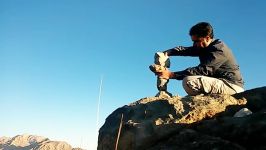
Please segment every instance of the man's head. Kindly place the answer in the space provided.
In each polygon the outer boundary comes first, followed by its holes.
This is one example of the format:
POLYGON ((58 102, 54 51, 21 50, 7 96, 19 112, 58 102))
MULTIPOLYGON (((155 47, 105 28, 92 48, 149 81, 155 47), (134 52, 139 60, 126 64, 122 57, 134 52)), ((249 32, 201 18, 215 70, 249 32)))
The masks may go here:
POLYGON ((201 48, 205 48, 206 47, 211 43, 214 36, 213 32, 213 28, 212 27, 209 23, 205 22, 201 22, 195 25, 191 28, 189 33, 193 42, 194 42, 193 45, 194 46, 201 48))

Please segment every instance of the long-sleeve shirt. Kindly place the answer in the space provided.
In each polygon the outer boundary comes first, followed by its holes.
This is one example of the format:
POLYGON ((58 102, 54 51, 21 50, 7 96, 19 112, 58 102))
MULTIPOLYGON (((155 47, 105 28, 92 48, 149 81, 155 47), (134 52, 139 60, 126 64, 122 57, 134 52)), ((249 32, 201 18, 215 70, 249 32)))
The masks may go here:
POLYGON ((208 46, 206 48, 188 47, 179 46, 165 51, 163 52, 167 52, 169 56, 188 56, 199 57, 200 63, 199 65, 194 67, 188 68, 182 71, 174 72, 174 78, 178 80, 182 80, 184 77, 194 75, 200 75, 212 77, 222 79, 234 84, 239 85, 237 86, 243 87, 244 83, 241 75, 240 70, 230 48, 228 48, 226 44, 220 40, 216 39, 208 46))

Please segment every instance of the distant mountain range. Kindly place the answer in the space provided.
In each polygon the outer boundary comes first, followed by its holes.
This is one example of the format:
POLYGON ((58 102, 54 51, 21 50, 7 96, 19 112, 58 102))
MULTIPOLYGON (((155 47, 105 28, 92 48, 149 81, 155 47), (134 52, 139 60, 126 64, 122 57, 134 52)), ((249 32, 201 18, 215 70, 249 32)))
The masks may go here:
POLYGON ((83 150, 80 148, 72 148, 72 146, 65 142, 61 141, 52 141, 47 138, 41 136, 37 136, 33 135, 24 134, 22 135, 18 135, 12 138, 8 137, 1 137, 0 140, 0 150, 83 150))

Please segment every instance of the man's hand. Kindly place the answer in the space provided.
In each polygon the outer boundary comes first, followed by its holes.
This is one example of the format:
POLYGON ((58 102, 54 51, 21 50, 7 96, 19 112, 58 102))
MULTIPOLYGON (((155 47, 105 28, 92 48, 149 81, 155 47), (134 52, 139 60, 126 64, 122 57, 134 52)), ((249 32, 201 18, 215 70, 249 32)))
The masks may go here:
POLYGON ((174 73, 168 70, 168 69, 164 69, 166 70, 162 70, 161 72, 156 73, 159 77, 160 78, 166 79, 170 79, 174 77, 174 73))
POLYGON ((168 52, 166 51, 164 52, 163 52, 165 56, 169 57, 168 52))

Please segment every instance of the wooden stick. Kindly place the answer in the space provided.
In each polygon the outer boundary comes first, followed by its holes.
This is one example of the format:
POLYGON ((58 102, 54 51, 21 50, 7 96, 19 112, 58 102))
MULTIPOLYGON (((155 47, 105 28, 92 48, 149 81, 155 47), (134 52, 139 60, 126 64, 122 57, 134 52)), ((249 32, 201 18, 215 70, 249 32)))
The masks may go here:
POLYGON ((122 127, 123 116, 123 112, 121 115, 121 119, 119 128, 117 137, 115 150, 117 150, 118 146, 118 144, 119 140, 122 127))

